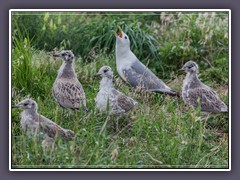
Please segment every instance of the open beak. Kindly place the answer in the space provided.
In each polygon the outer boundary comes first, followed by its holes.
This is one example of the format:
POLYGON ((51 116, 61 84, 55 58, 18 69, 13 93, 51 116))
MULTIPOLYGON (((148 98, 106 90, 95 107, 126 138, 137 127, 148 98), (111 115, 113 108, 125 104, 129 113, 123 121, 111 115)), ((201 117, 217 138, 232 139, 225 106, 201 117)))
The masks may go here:
POLYGON ((123 33, 122 35, 122 30, 120 26, 118 27, 119 31, 119 36, 113 29, 112 31, 116 37, 120 36, 118 37, 122 38, 123 33))

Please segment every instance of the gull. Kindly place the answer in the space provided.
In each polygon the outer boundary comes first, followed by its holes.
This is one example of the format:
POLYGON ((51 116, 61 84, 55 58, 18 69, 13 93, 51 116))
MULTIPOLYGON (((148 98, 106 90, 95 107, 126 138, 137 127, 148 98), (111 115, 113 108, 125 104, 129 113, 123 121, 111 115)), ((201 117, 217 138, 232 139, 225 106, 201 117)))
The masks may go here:
POLYGON ((124 81, 128 82, 132 87, 139 89, 144 89, 148 91, 162 93, 172 95, 178 95, 177 92, 176 92, 169 87, 160 79, 149 69, 142 63, 140 61, 131 50, 130 47, 130 41, 128 36, 124 33, 120 27, 119 26, 119 30, 120 34, 118 35, 114 30, 113 33, 115 34, 116 38, 116 61, 117 69, 118 73, 124 81))
POLYGON ((60 135, 60 137, 64 140, 69 140, 74 137, 74 132, 70 130, 66 129, 63 128, 58 125, 44 116, 40 114, 37 112, 38 108, 37 102, 31 99, 27 98, 17 104, 12 106, 14 108, 18 108, 24 110, 21 114, 21 128, 25 131, 29 138, 30 137, 42 134, 44 139, 42 143, 43 144, 47 143, 49 145, 53 143, 54 139, 60 135))
POLYGON ((62 50, 62 51, 54 53, 53 56, 55 57, 59 57, 63 59, 63 62, 58 72, 58 74, 53 86, 53 95, 56 101, 62 109, 62 119, 64 115, 64 110, 65 108, 69 108, 75 111, 75 117, 76 115, 76 110, 79 110, 80 108, 81 107, 86 110, 86 96, 81 84, 78 79, 73 66, 74 62, 74 54, 69 50, 62 50))
POLYGON ((220 100, 220 99, 216 92, 211 88, 200 81, 198 77, 198 66, 196 62, 192 61, 188 61, 182 68, 181 70, 185 71, 187 74, 183 83, 182 92, 182 96, 185 103, 186 104, 194 108, 198 107, 198 99, 200 100, 201 110, 201 111, 206 112, 218 113, 223 112, 227 112, 228 108, 224 102, 220 100))
POLYGON ((112 81, 113 79, 113 72, 110 66, 102 66, 96 76, 97 76, 103 77, 100 83, 100 89, 95 99, 96 107, 101 111, 99 112, 107 111, 109 107, 109 109, 110 115, 114 115, 118 117, 117 120, 117 127, 118 125, 118 120, 121 116, 126 114, 131 110, 132 110, 137 103, 136 101, 117 90, 115 88, 112 81))

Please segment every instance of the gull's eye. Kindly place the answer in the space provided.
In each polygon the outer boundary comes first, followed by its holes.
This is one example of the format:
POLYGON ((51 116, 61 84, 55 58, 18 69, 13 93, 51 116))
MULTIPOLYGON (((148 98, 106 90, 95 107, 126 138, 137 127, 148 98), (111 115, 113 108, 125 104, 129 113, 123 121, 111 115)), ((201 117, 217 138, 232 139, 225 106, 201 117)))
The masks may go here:
POLYGON ((127 39, 127 36, 125 36, 125 39, 127 39))
POLYGON ((109 70, 107 69, 105 69, 104 72, 105 73, 109 70))
POLYGON ((69 57, 71 57, 70 53, 68 56, 69 57))
POLYGON ((27 106, 28 104, 29 103, 24 103, 24 106, 27 106))

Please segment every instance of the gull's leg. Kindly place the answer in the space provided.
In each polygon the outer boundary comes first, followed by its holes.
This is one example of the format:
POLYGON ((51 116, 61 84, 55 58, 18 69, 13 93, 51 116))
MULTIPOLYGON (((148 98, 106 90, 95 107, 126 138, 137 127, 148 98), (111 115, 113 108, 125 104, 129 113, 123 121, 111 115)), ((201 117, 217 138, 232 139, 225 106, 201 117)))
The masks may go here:
POLYGON ((117 117, 116 120, 116 130, 119 131, 119 126, 118 128, 119 121, 119 117, 117 117))
POLYGON ((64 115, 64 108, 62 108, 61 120, 63 121, 64 115))
POLYGON ((74 109, 74 113, 75 123, 77 119, 77 111, 78 110, 74 109))

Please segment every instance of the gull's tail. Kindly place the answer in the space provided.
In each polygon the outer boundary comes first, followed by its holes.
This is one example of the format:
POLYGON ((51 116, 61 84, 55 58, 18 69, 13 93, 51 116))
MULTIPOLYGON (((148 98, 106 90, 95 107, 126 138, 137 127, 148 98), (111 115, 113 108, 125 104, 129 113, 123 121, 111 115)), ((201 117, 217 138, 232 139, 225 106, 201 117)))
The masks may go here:
POLYGON ((167 94, 171 96, 175 96, 180 97, 180 93, 176 91, 169 89, 152 89, 149 91, 153 92, 165 94, 167 94))

